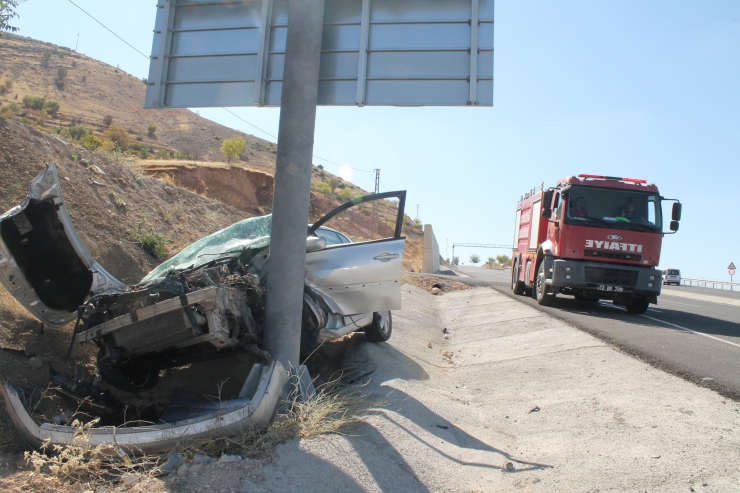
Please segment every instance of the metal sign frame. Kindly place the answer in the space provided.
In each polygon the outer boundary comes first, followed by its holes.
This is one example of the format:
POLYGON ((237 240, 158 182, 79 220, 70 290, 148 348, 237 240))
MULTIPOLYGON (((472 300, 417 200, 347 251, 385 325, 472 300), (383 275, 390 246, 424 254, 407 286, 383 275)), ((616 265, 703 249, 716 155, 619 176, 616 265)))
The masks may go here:
MULTIPOLYGON (((493 106, 493 26, 494 0, 326 0, 319 92, 319 105, 466 106, 493 106)), ((159 0, 145 107, 280 106, 288 16, 286 0, 159 0)))

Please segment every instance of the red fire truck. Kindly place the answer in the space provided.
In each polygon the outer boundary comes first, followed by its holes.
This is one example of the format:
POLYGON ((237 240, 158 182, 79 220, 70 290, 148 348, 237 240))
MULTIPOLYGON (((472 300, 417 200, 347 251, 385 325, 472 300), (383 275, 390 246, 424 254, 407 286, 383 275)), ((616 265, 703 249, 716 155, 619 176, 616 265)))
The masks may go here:
POLYGON ((657 269, 663 235, 678 232, 682 206, 678 200, 662 197, 656 186, 640 179, 581 174, 559 180, 555 186, 545 189, 544 185, 532 190, 522 197, 517 206, 514 248, 512 259, 512 289, 516 295, 531 294, 542 305, 550 305, 558 294, 573 295, 576 299, 593 301, 607 299, 624 306, 630 313, 644 313, 650 303, 656 304, 661 288, 661 271, 657 269), (663 232, 662 202, 673 201, 670 232, 663 232))

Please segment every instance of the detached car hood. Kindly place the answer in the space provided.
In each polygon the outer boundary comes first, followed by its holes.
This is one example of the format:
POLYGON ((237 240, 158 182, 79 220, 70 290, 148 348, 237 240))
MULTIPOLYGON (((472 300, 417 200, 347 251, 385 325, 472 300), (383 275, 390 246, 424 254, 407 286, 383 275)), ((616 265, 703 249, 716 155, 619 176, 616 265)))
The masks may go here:
POLYGON ((110 292, 122 292, 129 288, 98 264, 84 246, 77 234, 66 209, 55 164, 51 163, 32 181, 27 197, 17 206, 0 216, 0 283, 31 313, 50 328, 59 329, 77 317, 77 309, 92 295, 110 292))

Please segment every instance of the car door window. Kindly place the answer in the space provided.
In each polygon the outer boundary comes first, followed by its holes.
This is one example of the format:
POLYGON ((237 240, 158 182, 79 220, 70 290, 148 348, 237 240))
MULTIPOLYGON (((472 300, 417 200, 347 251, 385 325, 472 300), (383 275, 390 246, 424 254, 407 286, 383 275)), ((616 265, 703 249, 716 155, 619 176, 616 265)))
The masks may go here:
POLYGON ((337 233, 337 234, 342 242, 343 243, 352 243, 352 241, 348 238, 345 236, 341 234, 337 233))

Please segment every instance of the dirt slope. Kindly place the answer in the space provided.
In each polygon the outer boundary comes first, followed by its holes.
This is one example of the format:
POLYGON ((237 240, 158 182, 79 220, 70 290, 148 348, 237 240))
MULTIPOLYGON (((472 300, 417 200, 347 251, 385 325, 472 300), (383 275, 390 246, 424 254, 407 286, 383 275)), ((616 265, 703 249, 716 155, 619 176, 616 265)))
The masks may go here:
POLYGON ((244 137, 248 146, 242 158, 253 165, 273 169, 275 160, 275 146, 269 142, 218 124, 199 116, 187 109, 143 109, 146 85, 141 80, 116 68, 68 49, 28 38, 5 33, 0 41, 0 82, 9 79, 13 82, 11 90, 5 95, 0 94, 0 105, 13 101, 20 103, 25 95, 41 96, 60 102, 60 116, 47 122, 50 127, 69 125, 72 121, 99 132, 106 128, 102 121, 107 114, 113 117, 113 124, 125 128, 133 137, 154 149, 165 148, 172 152, 183 151, 201 160, 226 161, 220 150, 221 141, 236 136, 244 137), (58 67, 66 67, 68 72, 62 89, 56 83, 58 67), (159 126, 154 136, 148 135, 147 127, 151 122, 159 126), (44 52, 51 54, 48 64, 43 63, 44 52))

